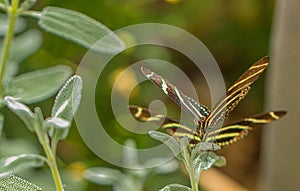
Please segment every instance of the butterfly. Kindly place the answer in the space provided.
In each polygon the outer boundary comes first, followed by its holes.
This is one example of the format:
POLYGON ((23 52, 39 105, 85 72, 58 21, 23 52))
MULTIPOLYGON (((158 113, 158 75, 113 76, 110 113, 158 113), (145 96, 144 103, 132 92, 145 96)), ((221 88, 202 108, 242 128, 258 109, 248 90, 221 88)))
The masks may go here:
POLYGON ((141 67, 142 73, 152 82, 161 89, 166 95, 194 118, 194 122, 197 127, 195 131, 185 125, 180 123, 177 121, 159 114, 150 114, 150 111, 146 108, 135 106, 130 106, 129 109, 133 116, 138 120, 144 122, 158 122, 163 125, 161 127, 178 140, 183 137, 188 137, 190 146, 192 147, 199 143, 204 142, 217 144, 218 146, 223 147, 231 144, 246 137, 249 131, 253 130, 255 128, 279 119, 286 114, 286 111, 272 111, 265 113, 244 118, 238 121, 216 128, 228 115, 247 94, 251 87, 252 83, 256 81, 269 64, 269 57, 267 56, 261 59, 254 64, 239 77, 231 87, 227 90, 227 94, 219 100, 215 106, 210 110, 204 105, 187 96, 179 89, 168 81, 144 66, 141 67))

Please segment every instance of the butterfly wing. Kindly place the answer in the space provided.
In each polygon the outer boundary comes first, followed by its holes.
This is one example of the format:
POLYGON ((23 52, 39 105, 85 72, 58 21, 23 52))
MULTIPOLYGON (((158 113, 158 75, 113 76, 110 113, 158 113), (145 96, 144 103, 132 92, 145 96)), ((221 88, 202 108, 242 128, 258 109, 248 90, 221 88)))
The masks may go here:
POLYGON ((222 118, 226 117, 247 94, 250 89, 251 84, 257 80, 262 72, 266 69, 269 63, 269 57, 264 57, 258 61, 239 77, 237 81, 228 89, 226 97, 220 99, 220 100, 205 120, 204 119, 203 126, 204 128, 217 124, 222 118))
POLYGON ((142 122, 154 122, 160 124, 162 124, 161 128, 166 129, 167 133, 174 137, 178 140, 182 137, 188 137, 193 143, 200 142, 200 138, 197 132, 184 125, 173 119, 166 117, 163 115, 152 113, 152 116, 149 109, 136 106, 130 106, 129 109, 134 118, 142 122))
POLYGON ((271 122, 277 120, 286 114, 286 112, 284 111, 271 111, 273 112, 269 112, 262 114, 246 118, 243 119, 234 123, 227 125, 219 129, 211 131, 206 133, 203 139, 204 142, 213 142, 217 144, 222 147, 230 144, 242 139, 246 136, 247 136, 248 132, 252 130, 263 125, 271 122))
POLYGON ((168 81, 163 78, 145 67, 141 67, 141 70, 144 75, 152 82, 156 85, 163 90, 163 92, 177 104, 186 111, 186 112, 191 114, 199 124, 207 117, 210 111, 207 107, 197 102, 193 99, 189 97, 182 93, 182 91, 168 81))

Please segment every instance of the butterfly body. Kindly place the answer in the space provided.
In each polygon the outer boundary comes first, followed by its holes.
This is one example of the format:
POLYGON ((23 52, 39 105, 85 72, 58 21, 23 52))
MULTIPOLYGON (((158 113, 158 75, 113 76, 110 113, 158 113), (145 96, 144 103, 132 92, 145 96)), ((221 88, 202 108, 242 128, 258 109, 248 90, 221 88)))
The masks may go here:
POLYGON ((158 114, 151 115, 148 109, 135 106, 131 106, 130 110, 134 117, 140 121, 148 121, 157 122, 158 124, 162 124, 162 128, 166 130, 171 135, 178 139, 185 136, 189 138, 192 147, 201 142, 206 142, 215 143, 222 147, 235 142, 245 137, 254 128, 278 119, 285 115, 286 111, 274 111, 250 117, 248 117, 234 123, 223 126, 221 126, 223 120, 237 105, 245 97, 249 91, 253 82, 257 80, 260 74, 265 70, 269 63, 269 57, 264 57, 257 62, 241 75, 235 83, 229 88, 225 97, 221 98, 214 108, 210 110, 204 105, 185 95, 182 91, 165 79, 145 67, 141 67, 142 73, 152 82, 161 89, 166 95, 176 103, 185 111, 193 116, 195 125, 197 125, 197 129, 193 130, 177 121, 158 114))

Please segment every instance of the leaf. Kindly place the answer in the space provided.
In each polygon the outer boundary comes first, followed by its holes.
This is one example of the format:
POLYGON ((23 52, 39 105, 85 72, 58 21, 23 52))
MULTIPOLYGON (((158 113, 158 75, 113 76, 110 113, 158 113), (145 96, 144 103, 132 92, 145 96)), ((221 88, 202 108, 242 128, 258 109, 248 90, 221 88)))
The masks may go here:
POLYGON ((80 76, 76 75, 72 77, 64 84, 64 85, 62 89, 61 89, 56 97, 54 105, 52 109, 51 117, 60 117, 69 121, 71 121, 75 114, 79 106, 81 97, 82 85, 82 80, 80 76))
POLYGON ((4 124, 4 117, 2 113, 0 113, 0 139, 2 137, 2 133, 4 124))
POLYGON ((17 36, 13 39, 12 44, 10 49, 10 53, 9 60, 12 61, 19 63, 20 63, 39 49, 42 43, 42 37, 41 33, 37 30, 33 29, 29 30, 27 30, 27 31, 17 36))
POLYGON ((12 79, 18 72, 19 68, 19 64, 17 62, 11 61, 8 60, 7 63, 5 70, 5 71, 2 84, 4 85, 4 88, 6 86, 8 82, 12 80, 12 79))
POLYGON ((126 140, 123 147, 123 163, 127 168, 131 167, 132 168, 140 166, 139 161, 138 162, 139 158, 137 151, 136 144, 133 139, 128 139, 130 140, 126 140))
MULTIPOLYGON (((0 14, 0 37, 3 36, 5 36, 8 28, 7 17, 7 15, 5 14, 0 14)), ((24 31, 27 26, 26 20, 24 18, 18 17, 18 18, 15 25, 14 32, 15 33, 17 34, 22 32, 23 31, 24 31)))
POLYGON ((195 173, 195 181, 199 182, 198 181, 200 174, 203 170, 207 170, 212 167, 212 166, 216 164, 217 165, 221 165, 225 163, 223 163, 225 158, 220 156, 219 156, 213 152, 209 151, 205 151, 207 152, 203 152, 197 155, 193 162, 195 173))
POLYGON ((47 7, 43 9, 38 23, 42 29, 59 36, 72 41, 92 50, 99 52, 110 53, 118 53, 124 50, 125 46, 122 40, 109 29, 105 26, 99 22, 79 12, 62 8, 54 7, 47 7), (101 38, 101 43, 96 43, 100 40, 101 38))
POLYGON ((93 168, 92 168, 85 170, 83 174, 84 178, 90 181, 100 185, 113 185, 117 182, 121 181, 124 179, 126 179, 126 176, 121 172, 117 170, 109 168, 99 167, 95 167, 93 168))
POLYGON ((8 85, 5 89, 6 94, 16 98, 20 101, 29 104, 38 102, 46 99, 54 95, 62 86, 72 73, 72 71, 69 67, 61 65, 52 67, 38 70, 20 75, 11 80, 8 85))
POLYGON ((66 129, 70 127, 70 122, 64 119, 57 117, 55 118, 50 118, 45 121, 45 126, 47 127, 58 128, 62 129, 66 129))
POLYGON ((178 161, 174 159, 170 160, 169 158, 153 158, 148 160, 144 163, 146 167, 152 167, 151 170, 155 172, 153 173, 160 174, 164 174, 171 173, 177 170, 179 165, 178 166, 178 161), (158 166, 157 165, 157 164, 162 164, 158 166), (154 166, 155 165, 157 166, 154 166))
POLYGON ((226 164, 226 158, 222 156, 219 156, 219 157, 213 165, 217 167, 224 167, 226 164))
POLYGON ((26 153, 34 153, 36 154, 40 152, 36 146, 34 145, 24 138, 25 139, 19 138, 9 139, 3 138, 1 139, 0 140, 0 150, 1 156, 9 156, 18 155, 26 153))
POLYGON ((159 190, 161 191, 192 191, 192 189, 186 186, 178 184, 171 184, 166 186, 162 189, 159 190))
POLYGON ((216 144, 212 143, 204 142, 202 142, 198 144, 192 149, 191 156, 192 159, 195 159, 196 155, 201 152, 204 151, 216 151, 222 148, 216 144))
POLYGON ((19 68, 19 64, 24 60, 35 52, 40 48, 42 42, 42 38, 41 33, 37 30, 32 29, 25 32, 17 36, 13 39, 12 44, 10 50, 10 54, 8 62, 6 66, 3 80, 3 84, 6 85, 18 72, 19 68))
POLYGON ((35 167, 39 167, 42 166, 47 159, 44 157, 39 155, 33 154, 20 154, 22 155, 13 156, 0 159, 0 177, 8 176, 8 175, 17 173, 27 168, 35 167))
POLYGON ((167 134, 156 131, 149 131, 149 134, 152 138, 162 142, 167 145, 176 156, 178 156, 179 155, 181 150, 180 151, 180 146, 176 140, 176 139, 171 136, 167 134))
MULTIPOLYGON (((65 120, 71 124, 71 122, 79 106, 81 98, 82 84, 82 80, 80 76, 74 75, 76 76, 71 77, 65 84, 56 97, 54 105, 52 109, 51 118, 60 118, 65 120)), ((58 128, 51 128, 49 133, 52 138, 55 139, 59 140, 64 139, 66 138, 68 134, 69 128, 62 128, 64 129, 58 128)))
POLYGON ((20 7, 22 10, 28 10, 33 7, 36 3, 36 0, 26 0, 23 2, 22 3, 20 7))
POLYGON ((189 141, 187 137, 182 137, 180 140, 180 142, 181 150, 185 150, 186 148, 190 149, 189 145, 189 141))
POLYGON ((0 178, 0 190, 3 191, 42 191, 42 189, 35 185, 29 182, 14 175, 9 175, 9 176, 2 178, 0 178))
POLYGON ((13 112, 23 121, 30 131, 33 131, 33 127, 35 124, 37 118, 36 117, 29 108, 25 105, 19 102, 14 98, 9 96, 6 96, 4 99, 6 102, 9 109, 13 112))

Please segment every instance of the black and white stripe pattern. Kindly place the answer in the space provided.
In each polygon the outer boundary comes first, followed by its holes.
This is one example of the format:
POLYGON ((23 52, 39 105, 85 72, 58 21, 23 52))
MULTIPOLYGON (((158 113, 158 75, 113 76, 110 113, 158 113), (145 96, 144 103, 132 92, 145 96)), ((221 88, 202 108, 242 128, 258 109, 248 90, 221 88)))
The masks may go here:
POLYGON ((160 88, 162 89, 165 94, 169 97, 177 104, 181 107, 187 112, 191 114, 196 120, 199 124, 206 118, 210 111, 209 111, 207 107, 197 102, 191 98, 182 93, 182 91, 168 81, 163 78, 145 67, 141 67, 141 70, 144 75, 151 81, 160 88))

